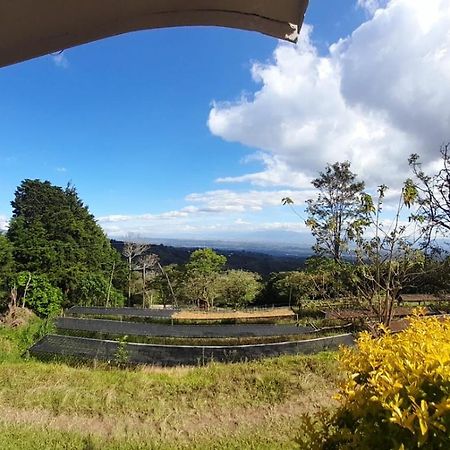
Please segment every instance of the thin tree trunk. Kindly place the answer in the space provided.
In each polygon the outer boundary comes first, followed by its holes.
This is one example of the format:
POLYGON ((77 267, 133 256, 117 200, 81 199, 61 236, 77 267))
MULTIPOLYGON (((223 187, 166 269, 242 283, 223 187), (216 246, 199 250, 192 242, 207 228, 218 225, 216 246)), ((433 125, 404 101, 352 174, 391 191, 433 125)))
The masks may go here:
POLYGON ((25 307, 25 303, 27 294, 31 280, 32 277, 30 271, 28 274, 28 279, 25 287, 24 292, 22 303, 22 307, 24 308, 25 307))
POLYGON ((143 267, 143 280, 142 297, 142 307, 145 308, 145 303, 146 285, 146 265, 144 262, 143 267))
POLYGON ((15 283, 11 289, 10 293, 10 297, 9 310, 12 311, 17 307, 17 287, 15 283))
POLYGON ((115 270, 115 261, 113 261, 113 264, 110 278, 108 287, 106 303, 106 307, 110 306, 109 305, 113 279, 115 270))
POLYGON ((131 283, 132 265, 132 258, 130 255, 128 258, 128 305, 130 308, 131 304, 131 283))
POLYGON ((175 294, 171 283, 169 278, 167 274, 164 270, 160 263, 159 262, 157 263, 159 268, 164 275, 168 283, 169 288, 171 292, 172 297, 174 302, 174 306, 177 306, 177 302, 175 294))

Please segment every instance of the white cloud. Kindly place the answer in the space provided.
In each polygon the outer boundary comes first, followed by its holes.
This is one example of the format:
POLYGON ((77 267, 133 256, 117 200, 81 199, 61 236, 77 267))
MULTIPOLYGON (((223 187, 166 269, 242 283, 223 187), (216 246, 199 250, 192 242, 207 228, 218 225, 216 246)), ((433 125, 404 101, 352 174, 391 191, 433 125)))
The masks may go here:
POLYGON ((447 0, 394 0, 383 2, 359 1, 359 5, 376 12, 350 36, 331 46, 328 56, 319 55, 310 38, 312 28, 304 26, 298 47, 280 43, 274 53, 273 62, 265 64, 255 63, 252 69, 252 78, 261 85, 253 96, 246 96, 233 103, 214 103, 207 123, 212 133, 228 141, 238 142, 258 150, 264 170, 237 177, 221 177, 218 182, 249 182, 255 185, 305 187, 310 179, 329 162, 349 160, 354 170, 373 187, 381 183, 394 184, 408 176, 407 158, 412 151, 421 154, 426 163, 437 159, 440 143, 450 139, 450 4, 447 0))
POLYGON ((373 14, 380 8, 385 6, 387 2, 387 0, 357 0, 357 2, 358 6, 368 11, 369 13, 373 14))
POLYGON ((250 183, 257 186, 267 187, 268 186, 287 186, 295 188, 308 188, 311 186, 309 177, 302 173, 291 169, 282 159, 276 156, 260 152, 254 154, 251 160, 256 160, 262 162, 265 168, 263 171, 236 177, 221 177, 215 180, 219 183, 250 183))
POLYGON ((277 230, 282 231, 305 231, 304 225, 291 212, 281 206, 281 198, 290 197, 300 206, 310 196, 315 194, 310 190, 293 190, 259 191, 253 190, 238 193, 230 190, 217 190, 203 193, 195 193, 188 195, 185 200, 190 204, 178 210, 156 214, 126 215, 110 215, 97 218, 98 222, 110 236, 124 236, 130 234, 137 236, 150 237, 193 234, 201 235, 214 233, 217 238, 221 233, 277 230), (275 217, 282 219, 276 222, 267 219, 266 209, 279 207, 275 217), (282 220, 286 216, 288 220, 282 220))
POLYGON ((64 53, 65 52, 58 52, 60 53, 52 54, 51 56, 53 61, 56 66, 61 68, 65 69, 69 67, 69 62, 67 58, 64 53))
POLYGON ((315 194, 313 190, 303 191, 288 190, 262 191, 255 190, 243 192, 237 192, 229 190, 216 190, 198 194, 199 193, 190 194, 185 199, 191 202, 203 204, 198 208, 198 212, 231 212, 260 211, 269 206, 280 206, 282 197, 290 197, 298 204, 303 204, 307 198, 315 194))
POLYGON ((58 167, 57 166, 56 171, 60 173, 64 173, 67 172, 67 168, 63 167, 58 167))
POLYGON ((2 232, 7 231, 9 225, 9 221, 7 217, 2 215, 0 215, 0 231, 2 232))

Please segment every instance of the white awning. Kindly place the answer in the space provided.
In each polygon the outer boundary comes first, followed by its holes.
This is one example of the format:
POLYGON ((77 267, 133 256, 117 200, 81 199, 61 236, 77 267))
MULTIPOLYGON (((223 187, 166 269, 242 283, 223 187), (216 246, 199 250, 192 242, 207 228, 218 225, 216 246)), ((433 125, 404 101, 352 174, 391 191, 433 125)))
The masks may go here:
POLYGON ((0 0, 0 67, 15 63, 107 37, 138 30, 167 27, 200 25, 229 27, 260 32, 281 39, 296 42, 309 0, 109 0, 0 0))

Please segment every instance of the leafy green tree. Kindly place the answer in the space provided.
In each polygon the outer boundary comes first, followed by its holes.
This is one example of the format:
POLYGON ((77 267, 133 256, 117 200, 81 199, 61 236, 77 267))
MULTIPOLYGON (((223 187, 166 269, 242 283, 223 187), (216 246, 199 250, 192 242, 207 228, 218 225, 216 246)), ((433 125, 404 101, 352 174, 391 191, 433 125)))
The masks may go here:
POLYGON ((411 285, 403 291, 409 293, 432 294, 439 298, 447 297, 450 292, 450 257, 442 258, 435 255, 427 255, 425 259, 422 273, 419 273, 417 277, 411 285))
POLYGON ((125 302, 125 296, 114 288, 110 289, 110 297, 108 302, 107 296, 109 287, 108 280, 100 273, 83 273, 77 281, 76 292, 75 294, 80 304, 84 306, 106 306, 118 307, 123 306, 125 302))
POLYGON ((194 251, 190 256, 189 262, 186 265, 186 270, 189 272, 193 272, 207 274, 217 273, 221 271, 224 267, 227 261, 226 257, 218 254, 213 250, 209 248, 199 249, 194 251))
MULTIPOLYGON (((337 162, 332 165, 328 164, 324 172, 320 172, 318 177, 311 182, 318 191, 317 198, 307 200, 306 212, 308 216, 306 223, 316 240, 313 249, 318 256, 331 257, 337 262, 341 262, 343 253, 348 251, 350 243, 366 224, 365 211, 360 202, 365 186, 364 182, 357 180, 357 175, 350 170, 350 163, 348 161, 341 163, 337 162)), ((289 197, 281 199, 284 205, 293 205, 293 200, 289 197)))
POLYGON ((327 165, 325 172, 321 172, 318 177, 312 181, 313 186, 319 191, 317 198, 307 200, 307 210, 308 218, 306 222, 316 240, 314 251, 321 256, 329 256, 338 262, 342 260, 342 254, 348 250, 348 245, 355 237, 355 228, 359 229, 365 222, 365 211, 360 202, 360 198, 363 193, 365 185, 363 181, 357 181, 357 175, 350 170, 350 163, 347 161, 342 163, 337 162, 332 165, 327 165))
POLYGON ((61 290, 50 283, 46 276, 21 272, 17 274, 15 284, 16 284, 19 297, 19 301, 39 315, 45 317, 57 314, 61 309, 63 296, 61 290))
POLYGON ((114 272, 113 286, 121 291, 126 281, 126 268, 118 252, 113 249, 108 239, 94 217, 83 203, 74 187, 69 185, 65 189, 52 185, 49 181, 33 180, 24 180, 17 189, 12 203, 13 213, 7 235, 13 247, 13 254, 17 270, 46 275, 50 283, 61 289, 68 304, 75 304, 78 300, 77 296, 81 288, 80 281, 88 274, 94 274, 109 281, 112 272, 114 272))
POLYGON ((195 302, 199 306, 204 305, 208 308, 214 306, 214 302, 220 295, 220 291, 218 282, 218 278, 226 263, 226 257, 218 254, 211 249, 206 248, 197 250, 192 253, 188 262, 185 266, 185 271, 183 283, 180 290, 181 298, 188 302, 195 302))
POLYGON ((318 287, 317 291, 322 293, 322 299, 335 299, 354 296, 356 292, 354 288, 355 266, 352 262, 344 261, 337 262, 332 258, 318 257, 314 256, 307 259, 306 264, 306 272, 315 276, 315 280, 314 284, 318 287))
POLYGON ((230 306, 240 308, 244 307, 253 302, 262 289, 261 277, 258 274, 241 270, 230 270, 220 275, 217 280, 219 292, 219 298, 217 302, 226 306, 230 306))
POLYGON ((179 290, 179 298, 183 300, 186 303, 195 304, 199 307, 203 307, 205 306, 209 309, 215 305, 215 301, 220 297, 220 290, 218 282, 219 273, 189 272, 186 274, 182 284, 179 290))

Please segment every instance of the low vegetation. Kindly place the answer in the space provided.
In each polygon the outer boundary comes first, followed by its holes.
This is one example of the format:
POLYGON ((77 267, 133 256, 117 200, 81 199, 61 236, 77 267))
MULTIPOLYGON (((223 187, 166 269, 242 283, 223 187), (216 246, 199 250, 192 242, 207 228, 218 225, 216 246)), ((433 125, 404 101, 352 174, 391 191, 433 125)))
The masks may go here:
POLYGON ((41 319, 33 319, 28 326, 16 328, 0 327, 0 406, 2 413, 0 420, 0 448, 13 450, 22 449, 196 449, 224 448, 235 449, 296 449, 296 439, 302 414, 315 411, 320 407, 330 407, 330 398, 336 391, 340 378, 335 355, 328 353, 312 356, 284 357, 249 363, 229 364, 211 364, 206 367, 161 369, 156 367, 144 367, 133 369, 119 369, 105 365, 91 366, 69 366, 63 363, 42 363, 26 358, 24 351, 30 340, 35 338, 42 324, 41 319))
POLYGON ((410 320, 409 327, 401 333, 393 334, 386 330, 382 336, 376 339, 367 333, 362 334, 355 349, 344 349, 341 353, 341 366, 351 373, 337 397, 341 406, 333 413, 323 412, 307 426, 305 446, 320 449, 390 449, 401 450, 417 448, 429 449, 448 448, 450 441, 450 319, 423 317, 417 315, 410 320))

